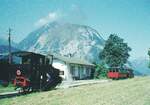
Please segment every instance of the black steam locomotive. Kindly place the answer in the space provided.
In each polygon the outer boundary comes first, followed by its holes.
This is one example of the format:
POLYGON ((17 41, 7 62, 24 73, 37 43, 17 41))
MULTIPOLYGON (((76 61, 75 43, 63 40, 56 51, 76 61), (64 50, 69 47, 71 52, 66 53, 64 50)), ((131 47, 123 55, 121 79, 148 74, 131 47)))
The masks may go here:
POLYGON ((7 87, 9 83, 10 79, 9 78, 9 66, 8 59, 6 58, 9 58, 5 56, 7 55, 1 55, 0 60, 0 85, 5 86, 3 87, 7 87), (3 57, 2 58, 2 56, 3 56, 3 57))
POLYGON ((8 73, 9 81, 12 80, 14 85, 15 85, 16 89, 19 88, 23 91, 32 91, 43 90, 47 90, 51 89, 55 87, 60 83, 62 82, 62 78, 59 75, 59 70, 52 67, 53 56, 50 55, 46 56, 40 54, 32 53, 34 52, 18 51, 20 52, 16 52, 12 53, 12 64, 9 64, 8 67, 9 67, 7 71, 8 73))

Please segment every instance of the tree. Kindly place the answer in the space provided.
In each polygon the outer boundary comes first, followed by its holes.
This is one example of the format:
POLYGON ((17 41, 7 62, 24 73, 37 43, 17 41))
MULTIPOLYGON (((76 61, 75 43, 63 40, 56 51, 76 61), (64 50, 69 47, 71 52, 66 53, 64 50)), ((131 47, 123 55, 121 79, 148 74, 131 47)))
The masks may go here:
POLYGON ((127 61, 130 55, 129 56, 129 51, 131 51, 131 48, 126 44, 128 43, 124 43, 124 40, 116 35, 115 34, 111 34, 105 44, 104 48, 100 54, 99 56, 101 60, 102 60, 110 67, 122 67, 126 62, 127 64, 127 61))

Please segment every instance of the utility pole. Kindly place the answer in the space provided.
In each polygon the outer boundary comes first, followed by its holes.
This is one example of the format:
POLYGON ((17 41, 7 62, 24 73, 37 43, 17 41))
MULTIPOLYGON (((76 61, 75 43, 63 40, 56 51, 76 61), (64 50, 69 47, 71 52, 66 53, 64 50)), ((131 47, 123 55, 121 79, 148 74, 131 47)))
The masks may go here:
POLYGON ((149 59, 149 66, 148 66, 150 69, 150 47, 148 51, 149 59))
POLYGON ((11 33, 12 29, 9 28, 8 32, 8 36, 9 48, 9 64, 13 63, 12 62, 11 47, 11 33))

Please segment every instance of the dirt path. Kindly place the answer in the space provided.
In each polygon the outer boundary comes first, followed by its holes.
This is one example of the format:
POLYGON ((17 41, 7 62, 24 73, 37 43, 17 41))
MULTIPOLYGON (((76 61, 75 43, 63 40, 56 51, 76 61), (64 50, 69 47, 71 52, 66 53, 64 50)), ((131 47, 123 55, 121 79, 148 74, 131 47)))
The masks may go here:
POLYGON ((110 80, 78 80, 76 81, 63 81, 61 85, 56 87, 59 88, 68 88, 75 87, 83 85, 96 84, 108 82, 112 81, 110 80))

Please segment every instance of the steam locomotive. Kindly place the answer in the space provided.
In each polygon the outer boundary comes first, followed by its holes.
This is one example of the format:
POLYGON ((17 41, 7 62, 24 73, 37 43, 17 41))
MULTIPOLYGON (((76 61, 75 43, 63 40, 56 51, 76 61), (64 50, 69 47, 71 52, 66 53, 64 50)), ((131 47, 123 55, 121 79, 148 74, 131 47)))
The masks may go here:
POLYGON ((40 90, 40 91, 52 89, 58 85, 58 84, 62 82, 62 79, 59 75, 59 70, 52 67, 53 56, 51 55, 46 56, 39 54, 31 52, 23 51, 18 51, 20 52, 16 52, 12 53, 12 64, 9 64, 9 67, 7 71, 9 76, 9 81, 12 80, 15 87, 20 90, 24 92, 32 91, 36 91, 40 90))

